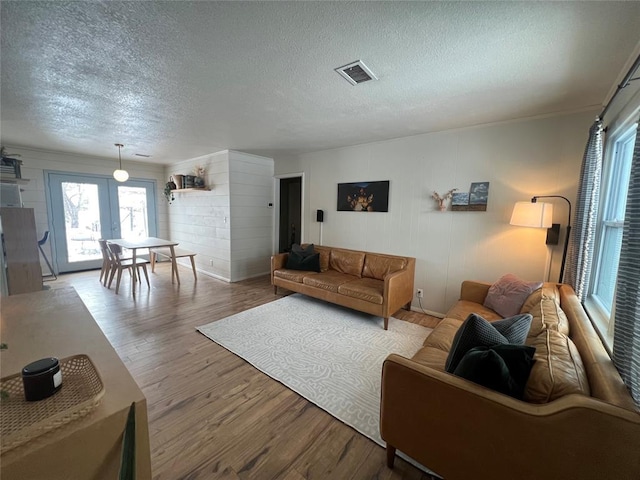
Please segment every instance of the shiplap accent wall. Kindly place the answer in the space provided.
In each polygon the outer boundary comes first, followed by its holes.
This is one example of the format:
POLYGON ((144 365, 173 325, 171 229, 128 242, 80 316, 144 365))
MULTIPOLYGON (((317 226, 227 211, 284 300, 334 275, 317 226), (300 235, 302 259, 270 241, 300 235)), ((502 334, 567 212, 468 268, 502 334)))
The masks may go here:
POLYGON ((272 250, 273 224, 273 210, 268 208, 268 203, 273 201, 273 174, 274 168, 272 159, 229 150, 174 163, 167 167, 167 175, 180 174, 191 174, 196 165, 204 166, 206 170, 205 184, 212 191, 174 193, 175 200, 169 207, 170 237, 180 243, 180 247, 197 252, 196 265, 199 270, 209 275, 228 281, 236 281, 269 272, 269 260, 272 250))
POLYGON ((274 202, 273 194, 274 186, 274 163, 273 159, 233 151, 229 151, 231 212, 231 280, 236 281, 270 272, 270 258, 273 247, 273 225, 274 221, 273 208, 269 208, 269 204, 274 202))
MULTIPOLYGON (((323 241, 325 245, 412 256, 417 258, 415 288, 424 288, 423 308, 429 312, 444 313, 459 297, 461 281, 471 279, 492 282, 509 271, 527 280, 543 280, 551 258, 550 279, 557 280, 567 216, 566 202, 554 202, 554 222, 562 225, 561 243, 550 251, 545 244, 546 230, 509 226, 513 203, 529 199, 534 195, 564 195, 574 202, 582 157, 589 129, 597 112, 583 112, 575 114, 427 134, 301 155, 294 159, 276 159, 276 175, 305 171, 305 241, 318 243, 319 227, 314 214, 317 209, 324 209, 323 241), (338 182, 390 180, 389 213, 337 212, 337 197, 338 182), (468 191, 471 182, 490 181, 488 208, 486 212, 440 212, 431 196, 434 190, 442 194, 452 188, 468 191)), ((414 298, 413 307, 419 308, 418 300, 414 298)))
MULTIPOLYGON (((47 200, 45 196, 45 170, 111 176, 113 172, 118 166, 117 151, 114 146, 114 159, 99 158, 62 152, 49 151, 6 145, 7 152, 13 154, 19 154, 23 164, 21 170, 22 177, 31 180, 26 184, 21 186, 23 203, 25 207, 34 209, 38 239, 41 239, 46 230, 52 230, 47 210, 47 200)), ((151 163, 135 162, 123 159, 123 168, 129 172, 131 179, 155 180, 157 188, 156 195, 156 204, 158 236, 162 238, 168 238, 167 207, 162 191, 166 182, 164 165, 155 165, 151 163)), ((44 248, 50 259, 54 259, 54 255, 51 249, 51 242, 47 242, 44 248)), ((42 269, 48 272, 46 265, 41 258, 42 269)))

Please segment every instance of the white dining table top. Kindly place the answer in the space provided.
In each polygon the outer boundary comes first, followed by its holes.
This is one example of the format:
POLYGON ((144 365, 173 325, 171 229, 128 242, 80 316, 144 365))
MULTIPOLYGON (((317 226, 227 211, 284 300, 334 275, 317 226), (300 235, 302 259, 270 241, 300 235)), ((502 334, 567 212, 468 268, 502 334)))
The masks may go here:
POLYGON ((130 239, 112 239, 108 240, 108 242, 116 244, 121 247, 133 250, 141 248, 154 248, 174 246, 178 245, 178 242, 162 239, 155 237, 140 237, 142 238, 130 239))

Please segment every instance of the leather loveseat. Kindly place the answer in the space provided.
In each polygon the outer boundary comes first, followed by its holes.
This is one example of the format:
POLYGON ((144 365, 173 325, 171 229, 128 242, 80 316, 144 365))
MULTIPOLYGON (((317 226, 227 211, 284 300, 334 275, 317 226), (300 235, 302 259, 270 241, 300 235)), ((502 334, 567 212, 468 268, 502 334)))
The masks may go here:
POLYGON ((490 321, 501 319, 497 313, 483 306, 490 284, 466 281, 462 285, 460 298, 425 341, 423 347, 410 359, 391 354, 384 362, 382 376, 380 436, 387 442, 387 463, 392 468, 396 448, 449 480, 476 478, 507 479, 610 479, 623 480, 640 479, 640 413, 574 292, 569 285, 548 283, 531 294, 522 307, 521 313, 529 313, 534 317, 525 344, 536 346, 535 361, 526 385, 523 400, 515 399, 446 372, 444 367, 455 333, 469 313, 476 313, 490 321))
POLYGON ((319 253, 320 272, 286 269, 289 253, 281 253, 271 257, 271 281, 277 295, 277 288, 281 287, 313 297, 384 318, 384 329, 388 329, 388 318, 402 307, 409 307, 413 296, 415 265, 415 258, 382 254, 323 246, 314 246, 315 252, 319 253))

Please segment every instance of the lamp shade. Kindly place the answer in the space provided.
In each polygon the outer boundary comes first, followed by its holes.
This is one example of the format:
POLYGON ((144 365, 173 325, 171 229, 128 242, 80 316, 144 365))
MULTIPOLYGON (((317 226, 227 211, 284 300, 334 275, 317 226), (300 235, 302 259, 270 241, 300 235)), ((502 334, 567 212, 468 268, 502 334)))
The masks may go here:
POLYGON ((120 182, 124 182, 128 180, 129 176, 128 172, 124 170, 120 169, 118 169, 113 172, 113 175, 114 179, 120 182))
POLYGON ((547 228, 552 227, 553 205, 549 203, 535 202, 524 202, 516 202, 511 218, 510 223, 512 225, 528 227, 547 228))

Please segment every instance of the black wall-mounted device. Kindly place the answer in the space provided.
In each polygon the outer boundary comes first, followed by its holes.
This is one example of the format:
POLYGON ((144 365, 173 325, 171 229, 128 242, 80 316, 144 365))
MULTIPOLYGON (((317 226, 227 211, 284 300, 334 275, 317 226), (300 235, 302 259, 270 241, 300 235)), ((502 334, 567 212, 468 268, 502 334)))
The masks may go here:
POLYGON ((316 215, 316 221, 319 222, 323 222, 324 218, 324 214, 323 210, 317 210, 316 215))

